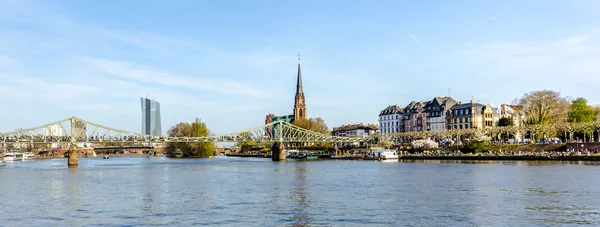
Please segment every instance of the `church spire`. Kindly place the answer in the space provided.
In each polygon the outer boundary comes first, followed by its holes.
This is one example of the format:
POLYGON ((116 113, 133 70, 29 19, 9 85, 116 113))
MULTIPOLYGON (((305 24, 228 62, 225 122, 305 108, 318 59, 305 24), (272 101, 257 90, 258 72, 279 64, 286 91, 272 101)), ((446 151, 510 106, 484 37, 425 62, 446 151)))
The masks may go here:
POLYGON ((300 94, 303 93, 302 78, 300 62, 300 53, 298 53, 298 64, 297 85, 296 94, 300 94))
POLYGON ((300 64, 300 54, 298 54, 298 68, 297 81, 297 85, 295 97, 294 110, 294 121, 299 120, 306 119, 306 108, 305 97, 303 92, 302 79, 300 64))

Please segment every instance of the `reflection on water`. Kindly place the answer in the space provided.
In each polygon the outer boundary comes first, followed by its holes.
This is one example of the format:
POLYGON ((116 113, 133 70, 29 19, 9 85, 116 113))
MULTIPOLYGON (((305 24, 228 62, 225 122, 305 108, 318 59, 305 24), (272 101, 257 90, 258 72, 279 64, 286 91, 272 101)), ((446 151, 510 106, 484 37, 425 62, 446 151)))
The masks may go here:
POLYGON ((295 221, 293 226, 309 226, 310 222, 312 219, 307 211, 308 206, 309 208, 310 202, 308 192, 306 192, 307 183, 306 182, 306 172, 307 170, 304 162, 297 162, 295 166, 296 166, 296 173, 295 175, 296 179, 294 182, 293 196, 296 207, 293 210, 295 215, 291 218, 295 221))
POLYGON ((78 168, 67 169, 65 159, 12 163, 0 169, 0 214, 3 226, 83 226, 87 225, 128 226, 189 226, 196 225, 219 226, 487 226, 527 226, 600 225, 600 176, 596 162, 532 161, 512 161, 402 160, 394 162, 348 161, 272 162, 268 159, 222 158, 204 159, 182 159, 117 157, 108 160, 96 159, 81 159, 78 168))

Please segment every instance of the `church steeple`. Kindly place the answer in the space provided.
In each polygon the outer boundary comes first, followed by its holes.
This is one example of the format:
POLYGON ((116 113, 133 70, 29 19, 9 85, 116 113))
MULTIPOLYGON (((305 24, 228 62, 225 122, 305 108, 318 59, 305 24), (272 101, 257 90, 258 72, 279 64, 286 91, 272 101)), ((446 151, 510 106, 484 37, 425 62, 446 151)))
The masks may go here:
POLYGON ((297 79, 297 83, 296 94, 303 93, 302 80, 301 68, 300 63, 300 53, 298 56, 298 66, 297 79))
POLYGON ((300 54, 298 54, 298 63, 297 82, 294 109, 294 120, 306 119, 306 108, 305 97, 303 92, 302 79, 300 63, 300 54))

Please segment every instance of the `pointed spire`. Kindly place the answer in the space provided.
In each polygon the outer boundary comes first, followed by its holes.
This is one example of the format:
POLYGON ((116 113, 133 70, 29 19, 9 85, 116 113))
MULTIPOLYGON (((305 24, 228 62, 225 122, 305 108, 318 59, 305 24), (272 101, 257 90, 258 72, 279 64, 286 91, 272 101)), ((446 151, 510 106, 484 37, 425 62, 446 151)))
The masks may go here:
POLYGON ((303 93, 302 80, 301 70, 300 63, 300 52, 298 55, 298 66, 297 83, 297 87, 296 94, 300 94, 303 93))

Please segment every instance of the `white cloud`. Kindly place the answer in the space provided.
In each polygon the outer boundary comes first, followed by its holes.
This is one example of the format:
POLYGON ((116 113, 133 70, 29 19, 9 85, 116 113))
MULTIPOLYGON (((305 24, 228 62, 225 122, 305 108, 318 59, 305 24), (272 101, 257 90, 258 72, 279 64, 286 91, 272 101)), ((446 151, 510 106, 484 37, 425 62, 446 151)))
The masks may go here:
POLYGON ((412 34, 410 33, 408 33, 408 36, 412 38, 412 39, 418 43, 420 43, 420 40, 412 34))
POLYGON ((127 62, 114 61, 88 58, 83 60, 95 69, 118 77, 134 80, 138 82, 179 87, 186 87, 199 90, 213 92, 217 93, 232 94, 256 98, 266 98, 277 97, 269 92, 267 88, 256 88, 243 84, 226 81, 222 81, 214 79, 175 75, 170 73, 158 70, 144 68, 127 62))

